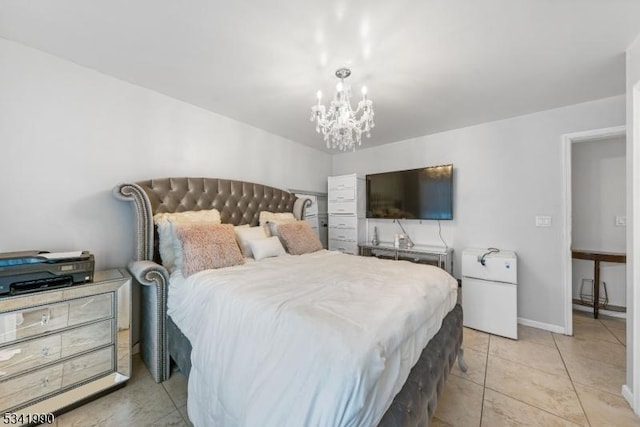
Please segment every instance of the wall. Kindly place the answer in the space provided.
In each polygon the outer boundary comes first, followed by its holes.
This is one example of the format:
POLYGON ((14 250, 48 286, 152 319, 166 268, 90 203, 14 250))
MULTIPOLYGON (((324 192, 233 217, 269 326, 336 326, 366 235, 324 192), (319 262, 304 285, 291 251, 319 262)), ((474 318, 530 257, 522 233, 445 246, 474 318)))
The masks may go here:
MULTIPOLYGON (((443 238, 454 248, 454 275, 460 277, 460 252, 467 247, 496 247, 516 250, 519 258, 518 316, 556 330, 564 330, 563 310, 561 205, 562 201, 562 157, 561 136, 567 133, 623 125, 625 121, 624 95, 421 137, 334 156, 333 161, 333 174, 356 173, 362 174, 413 168, 450 163, 454 163, 454 221, 441 221, 443 238), (552 217, 552 226, 548 228, 535 228, 535 215, 548 215, 552 217)), ((407 230, 416 243, 435 244, 439 242, 437 222, 424 221, 422 225, 416 222, 407 230)))
POLYGON ((4 184, 2 192, 3 208, 0 212, 0 252, 33 248, 53 250, 88 249, 95 253, 97 268, 124 266, 133 254, 132 228, 133 224, 132 207, 115 199, 110 192, 117 183, 167 176, 205 176, 247 180, 277 187, 326 191, 326 178, 332 165, 329 155, 264 131, 157 93, 110 77, 0 38, 0 139, 2 146, 0 171, 4 184))
POLYGON ((640 263, 635 258, 635 254, 640 253, 640 184, 640 134, 640 112, 638 106, 640 106, 640 34, 627 50, 626 57, 626 74, 627 150, 627 291, 627 383, 623 390, 625 396, 630 402, 636 413, 640 414, 640 395, 632 399, 630 394, 634 392, 634 373, 640 369, 636 362, 640 355, 634 354, 638 343, 635 336, 640 327, 640 314, 636 307, 635 287, 640 276, 640 263))
MULTIPOLYGON (((283 188, 326 191, 326 178, 331 168, 331 157, 327 154, 239 122, 26 47, 0 38, 0 176, 2 180, 0 219, 0 252, 36 249, 55 251, 86 249, 94 253, 97 269, 125 266, 133 256, 133 207, 112 197, 112 188, 119 183, 168 176, 204 176, 246 180, 283 188)), ((134 343, 137 339, 137 294, 134 293, 134 343)))
MULTIPOLYGON (((626 216, 626 138, 612 138, 603 140, 592 140, 573 143, 571 148, 572 152, 571 167, 572 171, 572 248, 624 253, 626 249, 626 227, 616 225, 615 216, 626 216)), ((626 306, 626 295, 625 264, 601 263, 601 280, 607 284, 609 304, 622 307, 626 306)), ((593 261, 573 260, 573 298, 579 298, 582 278, 593 279, 593 261)), ((590 285, 585 291, 591 295, 590 285)))

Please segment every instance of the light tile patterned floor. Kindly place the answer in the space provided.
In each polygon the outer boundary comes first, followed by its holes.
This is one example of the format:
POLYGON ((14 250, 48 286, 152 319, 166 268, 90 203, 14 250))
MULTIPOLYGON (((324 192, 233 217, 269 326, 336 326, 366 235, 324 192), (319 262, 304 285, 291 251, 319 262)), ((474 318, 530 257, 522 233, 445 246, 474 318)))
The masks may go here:
POLYGON ((606 317, 596 320, 586 313, 576 312, 574 316, 574 337, 569 337, 519 325, 519 340, 515 341, 464 328, 465 359, 470 367, 466 374, 455 367, 438 404, 432 425, 439 426, 587 426, 640 426, 640 418, 635 416, 620 393, 625 379, 625 321, 606 317))
MULTIPOLYGON (((445 390, 440 399, 432 426, 546 426, 640 426, 640 419, 634 415, 620 393, 625 376, 625 322, 619 319, 603 318, 596 320, 586 314, 576 312, 574 316, 574 338, 532 328, 520 326, 518 342, 465 328, 465 356, 470 369, 464 374, 456 366, 448 379, 445 390)), ((134 357, 133 379, 126 387, 60 416, 57 420, 57 426, 190 426, 186 409, 187 379, 178 371, 164 384, 155 383, 138 357, 134 357)))

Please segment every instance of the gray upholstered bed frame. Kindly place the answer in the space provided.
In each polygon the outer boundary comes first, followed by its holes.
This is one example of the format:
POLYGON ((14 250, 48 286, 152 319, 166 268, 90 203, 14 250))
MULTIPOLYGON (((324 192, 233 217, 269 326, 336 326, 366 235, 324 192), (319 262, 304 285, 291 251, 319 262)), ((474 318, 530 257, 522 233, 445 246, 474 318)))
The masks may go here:
MULTIPOLYGON (((247 182, 212 178, 164 178, 119 185, 113 189, 117 198, 134 203, 136 215, 135 258, 129 264, 129 270, 140 285, 142 294, 141 329, 141 352, 143 360, 156 382, 161 382, 169 378, 171 359, 188 376, 191 365, 190 360, 191 344, 167 315, 167 291, 169 284, 169 272, 160 264, 157 234, 153 222, 153 215, 160 213, 210 209, 215 208, 221 211, 222 223, 258 225, 259 213, 264 210, 272 212, 293 212, 297 218, 302 218, 307 201, 285 191, 271 187, 247 182)), ((404 385, 385 414, 380 426, 428 426, 446 379, 457 357, 462 369, 466 371, 462 356, 462 308, 458 305, 446 317, 440 330, 423 351, 404 385)))

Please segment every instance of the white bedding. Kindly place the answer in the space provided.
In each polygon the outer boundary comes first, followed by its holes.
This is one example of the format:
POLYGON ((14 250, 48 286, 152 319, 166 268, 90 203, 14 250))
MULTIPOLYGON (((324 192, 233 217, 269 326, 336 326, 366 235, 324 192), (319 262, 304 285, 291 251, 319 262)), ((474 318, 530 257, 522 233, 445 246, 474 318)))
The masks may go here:
POLYGON ((347 255, 325 250, 301 256, 284 256, 217 270, 207 270, 184 279, 178 271, 172 275, 168 303, 169 314, 192 344, 192 367, 188 383, 188 414, 195 426, 328 426, 376 426, 401 388, 422 350, 439 329, 443 319, 456 303, 457 281, 447 273, 436 267, 347 255))

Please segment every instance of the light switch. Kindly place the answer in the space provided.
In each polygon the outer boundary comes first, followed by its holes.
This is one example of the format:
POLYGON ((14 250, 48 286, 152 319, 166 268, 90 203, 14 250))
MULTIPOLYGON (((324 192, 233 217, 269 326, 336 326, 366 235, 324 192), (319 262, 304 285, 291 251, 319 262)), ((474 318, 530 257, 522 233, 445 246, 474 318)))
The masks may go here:
POLYGON ((536 216, 536 227, 551 227, 552 223, 552 217, 550 216, 536 216))
POLYGON ((626 216, 615 216, 615 226, 624 227, 626 226, 626 216))

